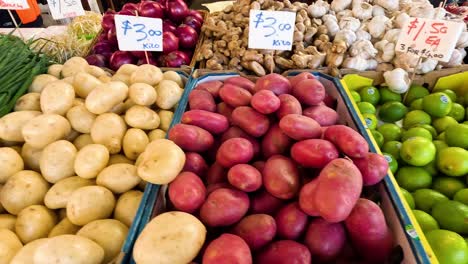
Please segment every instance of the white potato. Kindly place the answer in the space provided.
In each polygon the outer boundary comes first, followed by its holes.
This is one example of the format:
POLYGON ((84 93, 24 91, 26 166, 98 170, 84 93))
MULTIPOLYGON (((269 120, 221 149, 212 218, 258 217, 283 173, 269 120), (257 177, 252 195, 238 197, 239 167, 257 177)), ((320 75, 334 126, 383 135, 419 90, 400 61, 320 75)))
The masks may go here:
POLYGON ((131 190, 122 194, 117 201, 117 203, 114 212, 114 218, 120 221, 129 227, 130 227, 134 219, 143 196, 143 192, 135 190, 131 190))
POLYGON ((21 157, 13 148, 7 147, 4 147, 0 148, 0 162, 1 166, 0 173, 0 184, 1 184, 5 183, 8 179, 10 177, 16 173, 24 169, 24 163, 21 157))
POLYGON ((34 263, 34 255, 37 248, 41 245, 47 241, 47 239, 46 238, 42 238, 33 241, 27 244, 19 250, 11 261, 10 264, 21 264, 34 263))
POLYGON ((155 103, 157 98, 157 94, 155 88, 152 86, 148 84, 144 83, 133 83, 129 88, 129 98, 134 102, 139 105, 145 106, 149 106, 155 103))
POLYGON ((163 79, 166 80, 170 80, 176 82, 179 86, 180 87, 184 87, 184 83, 182 77, 177 72, 173 71, 167 71, 163 73, 163 79))
POLYGON ((138 176, 136 167, 134 165, 126 164, 114 164, 109 166, 100 172, 96 180, 96 184, 105 187, 110 190, 114 193, 118 194, 126 192, 138 185, 141 180, 138 176))
POLYGON ((77 233, 81 227, 73 224, 67 217, 65 217, 51 230, 48 236, 49 238, 52 237, 68 234, 69 234, 73 235, 77 233))
POLYGON ((17 219, 15 225, 15 232, 23 243, 25 244, 37 239, 47 237, 49 233, 55 225, 57 221, 57 217, 53 211, 49 209, 42 205, 32 205, 25 208, 18 214, 17 219))
POLYGON ((128 233, 128 227, 119 221, 112 219, 104 219, 100 220, 96 220, 89 223, 82 227, 77 233, 78 236, 82 236, 87 238, 97 243, 104 249, 105 255, 103 263, 108 263, 118 256, 128 233))
POLYGON ((135 128, 132 128, 128 129, 123 139, 123 149, 126 157, 132 160, 136 160, 140 154, 144 151, 149 142, 148 136, 146 134, 143 130, 135 128))
POLYGON ((173 211, 161 214, 152 219, 145 227, 135 243, 133 251, 133 255, 136 263, 143 264, 152 264, 156 263, 163 264, 183 264, 191 262, 198 254, 204 243, 206 236, 206 227, 194 216, 184 212, 173 211))
POLYGON ((176 176, 180 173, 185 163, 185 155, 182 149, 173 142, 166 139, 158 139, 149 143, 145 151, 140 156, 137 162, 137 174, 144 180, 154 184, 167 184, 174 180, 176 176))
POLYGON ((106 71, 99 67, 92 65, 91 65, 87 68, 87 72, 97 78, 101 77, 102 76, 109 76, 109 72, 108 74, 106 71))
POLYGON ((120 152, 122 145, 122 141, 126 131, 127 127, 124 120, 119 115, 112 113, 106 113, 98 116, 92 126, 90 135, 94 143, 103 145, 108 149, 111 154, 115 154, 120 152))
MULTIPOLYGON (((112 81, 112 77, 111 76, 103 75, 97 78, 103 83, 107 83, 112 81)), ((116 78, 116 81, 120 81, 122 80, 117 80, 116 78)), ((127 84, 124 80, 123 82, 127 84)))
POLYGON ((48 74, 41 74, 36 76, 28 89, 28 92, 32 92, 41 93, 45 86, 53 82, 58 81, 58 77, 48 74))
POLYGON ((158 113, 159 116, 161 121, 159 128, 165 131, 166 132, 168 132, 173 119, 174 114, 172 111, 164 110, 159 110, 158 113))
POLYGON ((8 229, 12 231, 14 231, 16 219, 16 216, 9 214, 0 214, 0 229, 8 229))
POLYGON ((114 76, 117 75, 121 74, 125 75, 129 75, 129 77, 132 73, 138 69, 138 66, 133 64, 124 64, 119 68, 114 76))
POLYGON ((184 90, 180 88, 176 82, 169 80, 162 80, 158 85, 156 88, 157 96, 156 104, 159 108, 163 109, 168 110, 174 107, 179 101, 182 96, 184 90))
POLYGON ((25 167, 29 169, 33 170, 37 172, 40 172, 40 167, 39 162, 40 164, 40 158, 42 154, 42 149, 32 147, 30 144, 26 143, 22 146, 21 152, 21 156, 25 164, 25 167))
POLYGON ((65 78, 66 77, 74 76, 76 74, 80 72, 86 72, 86 71, 89 66, 89 65, 85 59, 81 57, 73 57, 69 59, 63 64, 63 66, 61 72, 61 76, 65 78))
MULTIPOLYGON (((5 212, 5 210, 0 202, 0 214, 5 212)), ((1 191, 1 190, 3 186, 4 185, 0 184, 0 193, 1 191)))
POLYGON ((62 235, 50 238, 44 243, 38 246, 34 255, 34 264, 49 264, 53 263, 80 264, 101 264, 104 258, 104 250, 98 244, 87 238, 75 235, 62 235))
POLYGON ((41 111, 40 102, 40 98, 41 94, 33 92, 34 93, 28 93, 20 97, 16 102, 14 109, 15 112, 20 111, 41 111))
MULTIPOLYGON (((155 140, 158 139, 165 139, 167 134, 164 130, 160 129, 156 129, 151 131, 148 133, 149 140, 150 142, 155 140)), ((162 126, 162 122, 161 121, 160 127, 162 126)))
POLYGON ((56 183, 49 189, 45 195, 44 199, 44 203, 48 208, 53 209, 65 208, 73 192, 78 189, 82 187, 94 185, 96 181, 79 177, 74 176, 67 178, 61 180, 56 183))
POLYGON ((88 178, 86 179, 94 178, 107 166, 109 159, 109 150, 105 146, 98 144, 91 144, 82 148, 78 153, 76 157, 74 165, 74 169, 77 175, 83 178, 88 178))
POLYGON ((82 98, 86 98, 92 90, 93 90, 103 84, 101 81, 92 75, 88 73, 84 72, 78 72, 74 77, 73 84, 74 89, 75 87, 75 92, 78 96, 82 98))
POLYGON ((70 197, 67 204, 67 216, 73 224, 82 226, 90 222, 95 220, 108 218, 111 215, 115 205, 115 198, 111 191, 106 188, 99 186, 85 186, 74 191, 70 197))
POLYGON ((18 112, 13 112, 6 115, 0 118, 0 139, 7 141, 24 142, 24 138, 22 134, 22 128, 31 120, 36 117, 41 115, 41 112, 37 111, 20 111, 18 112))
POLYGON ((6 229, 0 229, 0 264, 9 264, 11 260, 16 254, 23 246, 16 234, 11 231, 12 230, 6 229))
POLYGON ((61 81, 65 82, 71 85, 73 85, 74 80, 74 76, 71 76, 61 79, 61 81))
POLYGON ((120 103, 112 108, 109 112, 114 113, 120 115, 127 111, 130 108, 136 104, 130 99, 128 99, 124 102, 120 103))
POLYGON ((83 135, 79 135, 73 142, 73 143, 77 149, 78 150, 80 150, 87 145, 92 144, 94 144, 94 142, 93 142, 90 134, 81 134, 83 135))
POLYGON ((73 107, 76 106, 84 106, 85 104, 85 102, 83 98, 75 98, 73 102, 73 107))
POLYGON ((121 164, 119 163, 129 164, 133 165, 134 163, 135 162, 129 159, 123 155, 119 154, 113 154, 115 155, 111 155, 108 164, 108 166, 115 164, 121 164))
POLYGON ((70 123, 72 128, 77 131, 81 133, 90 133, 91 127, 94 121, 97 116, 94 114, 88 111, 86 107, 83 105, 79 106, 75 106, 68 110, 66 116, 70 123))
POLYGON ((136 105, 129 108, 125 114, 125 120, 128 125, 135 128, 143 129, 147 130, 154 129, 158 128, 160 124, 160 119, 157 113, 146 106, 136 105))
POLYGON ((117 81, 116 82, 112 82, 103 84, 97 87, 90 92, 86 98, 85 103, 87 109, 92 113, 97 114, 101 114, 110 111, 114 107, 125 100, 128 95, 128 87, 125 83, 117 81))
POLYGON ((130 79, 130 75, 122 74, 116 74, 111 77, 111 81, 117 81, 127 84, 125 85, 129 85, 131 84, 130 79))
POLYGON ((71 127, 67 119, 60 115, 54 114, 42 114, 32 119, 25 124, 22 129, 22 134, 26 143, 30 144, 33 148, 43 148, 49 144, 53 142, 66 137, 71 131, 71 127))
POLYGON ((11 214, 16 215, 25 208, 31 205, 42 204, 45 195, 49 187, 49 185, 43 177, 38 173, 33 171, 25 170, 17 173, 10 177, 3 187, 0 193, 0 202, 7 211, 11 214))
POLYGON ((130 81, 132 84, 137 83, 145 83, 150 85, 153 86, 157 85, 163 78, 163 74, 161 70, 157 67, 153 65, 149 64, 143 64, 138 67, 138 69, 133 72, 130 77, 130 81))
POLYGON ((62 179, 73 176, 74 174, 74 164, 77 153, 77 149, 71 142, 64 140, 60 140, 50 144, 46 147, 44 149, 41 155, 40 162, 40 168, 42 175, 47 181, 51 183, 55 183, 62 179))
POLYGON ((40 96, 40 103, 41 109, 44 114, 54 114, 63 115, 73 106, 73 102, 75 97, 75 92, 73 86, 63 81, 56 81, 46 85, 43 90, 40 96))
POLYGON ((50 65, 48 69, 48 74, 53 76, 59 79, 61 78, 61 71, 63 67, 63 65, 59 64, 52 64, 54 65, 50 65))

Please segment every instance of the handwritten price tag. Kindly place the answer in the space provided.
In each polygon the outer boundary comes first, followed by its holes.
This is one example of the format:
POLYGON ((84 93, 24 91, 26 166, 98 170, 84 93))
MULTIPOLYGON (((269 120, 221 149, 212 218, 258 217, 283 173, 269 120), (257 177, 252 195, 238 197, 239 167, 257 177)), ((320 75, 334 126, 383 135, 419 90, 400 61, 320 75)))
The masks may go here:
POLYGON ((457 41, 465 25, 460 23, 442 20, 437 20, 418 18, 411 18, 403 27, 396 45, 396 51, 408 53, 427 58, 430 58, 445 62, 449 61, 455 47, 457 41))
POLYGON ((249 27, 249 40, 248 47, 252 49, 288 50, 292 49, 293 36, 294 32, 296 13, 283 11, 274 11, 250 10, 249 27))
POLYGON ((162 51, 162 20, 153 18, 118 15, 114 16, 119 49, 123 51, 162 51))
POLYGON ((57 20, 61 19, 68 18, 85 15, 85 12, 82 6, 82 4, 80 0, 47 0, 51 15, 52 15, 53 19, 57 20))
POLYGON ((27 0, 0 0, 0 9, 19 10, 28 9, 29 7, 27 0))

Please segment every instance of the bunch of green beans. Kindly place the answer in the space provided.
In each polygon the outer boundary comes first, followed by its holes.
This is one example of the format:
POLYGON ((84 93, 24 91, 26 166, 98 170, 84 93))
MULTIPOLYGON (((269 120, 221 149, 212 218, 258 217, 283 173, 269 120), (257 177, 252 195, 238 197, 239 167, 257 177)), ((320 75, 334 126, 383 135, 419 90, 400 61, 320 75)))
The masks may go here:
POLYGON ((4 116, 12 110, 18 98, 27 92, 28 87, 30 86, 35 76, 46 72, 49 64, 49 59, 45 56, 39 53, 34 52, 31 46, 35 43, 32 41, 25 42, 21 39, 10 34, 8 35, 0 35, 0 117, 4 116))

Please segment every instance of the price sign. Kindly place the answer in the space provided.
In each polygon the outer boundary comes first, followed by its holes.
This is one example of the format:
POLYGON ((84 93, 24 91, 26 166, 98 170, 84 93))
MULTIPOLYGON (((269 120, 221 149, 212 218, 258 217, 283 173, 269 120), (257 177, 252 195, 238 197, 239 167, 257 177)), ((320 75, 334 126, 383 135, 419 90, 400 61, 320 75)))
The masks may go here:
POLYGON ((403 27, 396 45, 396 51, 398 51, 413 54, 417 56, 434 59, 444 62, 449 61, 458 39, 465 25, 460 23, 442 20, 437 20, 418 18, 411 18, 403 27))
POLYGON ((292 46, 295 23, 296 13, 284 11, 274 11, 250 10, 249 27, 249 40, 248 47, 254 49, 286 50, 291 50, 292 46))
POLYGON ((162 51, 162 20, 153 18, 118 15, 114 16, 119 49, 123 51, 162 51))
POLYGON ((27 0, 0 0, 0 9, 17 10, 19 10, 28 9, 29 7, 27 0))
POLYGON ((51 15, 52 15, 53 19, 57 20, 61 19, 68 18, 85 15, 85 12, 83 8, 80 0, 47 0, 51 15))

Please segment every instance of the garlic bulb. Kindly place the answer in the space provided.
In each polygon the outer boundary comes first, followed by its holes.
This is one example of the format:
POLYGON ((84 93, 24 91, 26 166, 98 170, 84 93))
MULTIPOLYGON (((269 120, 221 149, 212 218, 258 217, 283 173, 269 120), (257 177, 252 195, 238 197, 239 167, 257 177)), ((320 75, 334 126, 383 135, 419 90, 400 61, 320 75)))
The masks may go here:
POLYGON ((416 73, 419 74, 424 74, 430 72, 434 70, 438 64, 438 61, 434 59, 429 59, 425 58, 427 59, 423 59, 416 69, 416 73))
POLYGON ((379 64, 377 60, 373 59, 368 59, 367 62, 368 62, 368 66, 366 70, 370 71, 371 70, 376 70, 379 64))
POLYGON ((335 36, 340 29, 339 30, 339 26, 336 20, 330 19, 329 19, 325 21, 324 24, 326 27, 328 31, 328 35, 333 37, 334 36, 335 36))
POLYGON ((417 3, 419 4, 412 5, 408 13, 409 16, 412 17, 426 18, 430 18, 430 19, 434 17, 434 12, 435 14, 434 7, 429 3, 417 3))
POLYGON ((445 67, 455 67, 461 65, 463 62, 464 57, 466 56, 466 52, 465 49, 455 49, 452 54, 450 60, 447 62, 440 62, 441 65, 445 67))
POLYGON ((468 32, 464 31, 466 32, 462 32, 458 40, 457 41, 456 48, 464 48, 468 47, 468 32))
POLYGON ((367 40, 358 40, 352 44, 349 50, 349 54, 353 57, 361 57, 365 59, 370 59, 375 57, 378 51, 376 50, 371 42, 367 40))
POLYGON ((348 47, 352 45, 356 40, 357 39, 356 34, 352 31, 347 29, 343 29, 338 31, 335 36, 334 41, 344 41, 347 45, 348 47))
POLYGON ((399 52, 396 52, 396 55, 394 60, 393 63, 397 68, 401 68, 407 71, 413 71, 417 64, 419 59, 419 57, 411 54, 399 52))
POLYGON ((395 44, 384 39, 374 44, 375 47, 378 51, 377 60, 380 62, 390 62, 394 59, 395 55, 395 44))
POLYGON ((401 12, 396 16, 395 23, 397 28, 401 28, 410 20, 410 16, 406 13, 405 12, 401 12))
POLYGON ((353 16, 363 21, 363 20, 367 20, 371 18, 372 16, 373 6, 368 3, 363 2, 357 5, 353 5, 352 12, 353 16))
POLYGON ((372 37, 371 36, 368 32, 362 29, 360 29, 355 32, 357 39, 358 40, 368 40, 370 41, 372 37))
POLYGON ((385 9, 382 7, 378 5, 374 5, 372 11, 372 16, 385 16, 385 9))
POLYGON ((323 16, 328 12, 329 8, 329 4, 326 2, 322 0, 315 1, 317 2, 311 4, 308 8, 308 14, 313 18, 319 18, 323 16))
POLYGON ((410 79, 408 75, 408 72, 400 68, 396 68, 396 69, 389 71, 388 71, 383 74, 385 81, 386 84, 391 91, 401 94, 406 92, 409 88, 411 80, 410 79))
POLYGON ((340 12, 340 11, 344 10, 350 6, 352 2, 352 0, 333 0, 330 6, 332 10, 336 12, 340 12))
POLYGON ((444 8, 439 7, 434 9, 434 15, 433 19, 444 19, 447 13, 448 12, 444 9, 446 8, 444 8))
POLYGON ((388 28, 391 28, 391 23, 390 19, 385 16, 380 15, 372 18, 372 19, 367 25, 369 32, 373 38, 381 38, 385 32, 388 28))
POLYGON ((390 42, 396 43, 398 40, 401 30, 402 29, 389 29, 385 34, 383 38, 384 39, 390 42))
POLYGON ((373 4, 381 6, 384 8, 389 11, 395 11, 399 9, 399 0, 374 0, 373 4))
POLYGON ((355 32, 356 31, 360 28, 361 24, 359 20, 353 17, 344 17, 340 20, 339 25, 340 29, 348 29, 355 32))

